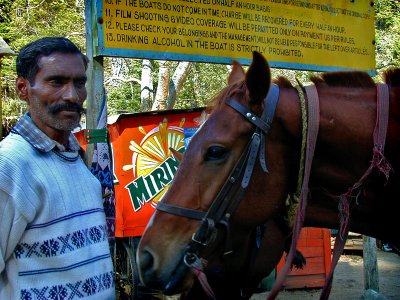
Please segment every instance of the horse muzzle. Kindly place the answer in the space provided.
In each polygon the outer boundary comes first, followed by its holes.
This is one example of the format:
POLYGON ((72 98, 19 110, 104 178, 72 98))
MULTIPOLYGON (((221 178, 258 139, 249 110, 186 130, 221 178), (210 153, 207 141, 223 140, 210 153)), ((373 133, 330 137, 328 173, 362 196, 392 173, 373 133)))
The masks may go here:
POLYGON ((179 294, 188 290, 193 285, 194 277, 192 271, 183 263, 183 257, 175 264, 171 263, 166 266, 161 267, 161 265, 155 255, 153 255, 152 250, 144 249, 137 254, 139 258, 138 263, 139 271, 141 280, 146 287, 153 289, 159 290, 166 295, 170 295, 179 294))

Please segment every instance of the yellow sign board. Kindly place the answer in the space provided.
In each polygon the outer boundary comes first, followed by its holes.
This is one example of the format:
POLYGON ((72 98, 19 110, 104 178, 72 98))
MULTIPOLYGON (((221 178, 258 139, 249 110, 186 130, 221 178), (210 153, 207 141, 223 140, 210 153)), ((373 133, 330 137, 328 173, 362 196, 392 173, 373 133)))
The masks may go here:
POLYGON ((373 1, 279 0, 179 0, 163 1, 143 0, 96 0, 99 44, 97 55, 210 62, 219 63, 230 63, 234 58, 245 65, 250 63, 253 50, 263 53, 273 67, 327 71, 325 70, 356 69, 374 72, 375 64, 374 29, 374 14, 373 1))

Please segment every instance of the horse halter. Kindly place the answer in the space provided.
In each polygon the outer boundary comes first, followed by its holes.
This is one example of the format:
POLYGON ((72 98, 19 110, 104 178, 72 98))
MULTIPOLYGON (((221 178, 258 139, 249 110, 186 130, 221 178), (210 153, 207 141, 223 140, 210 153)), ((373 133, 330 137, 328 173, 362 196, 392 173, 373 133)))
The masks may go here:
POLYGON ((184 258, 184 263, 190 268, 197 268, 201 259, 197 256, 202 248, 208 245, 216 237, 216 224, 220 224, 226 227, 227 233, 226 249, 225 254, 232 252, 231 246, 230 227, 230 219, 240 202, 249 183, 252 176, 258 153, 260 164, 264 172, 268 173, 265 156, 265 136, 269 132, 274 116, 279 97, 279 86, 272 84, 267 96, 264 100, 264 110, 260 118, 257 116, 240 103, 233 99, 228 99, 226 104, 241 114, 247 120, 255 126, 251 140, 249 141, 239 159, 229 175, 222 188, 214 200, 207 212, 177 206, 163 203, 161 199, 156 208, 159 211, 202 221, 197 231, 193 234, 192 239, 187 248, 184 258), (240 185, 238 184, 241 179, 240 185))

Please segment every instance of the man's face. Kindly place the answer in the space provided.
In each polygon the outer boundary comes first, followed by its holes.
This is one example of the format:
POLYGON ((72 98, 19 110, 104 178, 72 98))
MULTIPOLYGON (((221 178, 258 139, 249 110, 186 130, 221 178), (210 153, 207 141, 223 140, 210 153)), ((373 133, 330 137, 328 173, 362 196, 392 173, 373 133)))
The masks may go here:
POLYGON ((17 89, 22 100, 28 101, 31 116, 36 125, 51 138, 57 140, 62 143, 65 143, 67 138, 72 130, 79 126, 81 115, 84 111, 82 105, 87 95, 85 84, 87 79, 84 64, 80 55, 76 54, 53 53, 49 56, 42 57, 39 61, 39 71, 36 75, 33 85, 25 78, 17 78, 17 89))

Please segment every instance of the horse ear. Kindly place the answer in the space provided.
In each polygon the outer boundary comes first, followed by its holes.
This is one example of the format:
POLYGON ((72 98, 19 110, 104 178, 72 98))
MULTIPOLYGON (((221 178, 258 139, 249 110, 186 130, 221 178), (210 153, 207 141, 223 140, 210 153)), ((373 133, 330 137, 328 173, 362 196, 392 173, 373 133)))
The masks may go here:
POLYGON ((271 77, 270 68, 268 63, 264 57, 259 53, 255 51, 253 53, 253 60, 246 74, 246 82, 249 93, 250 99, 251 104, 260 104, 266 96, 268 92, 271 85, 271 77))
POLYGON ((232 70, 228 78, 228 84, 233 84, 231 83, 237 82, 244 79, 245 77, 245 72, 243 68, 238 61, 233 61, 232 64, 232 70))
POLYGON ((183 158, 183 154, 174 149, 175 148, 170 147, 169 149, 175 158, 180 162, 181 162, 183 158))

